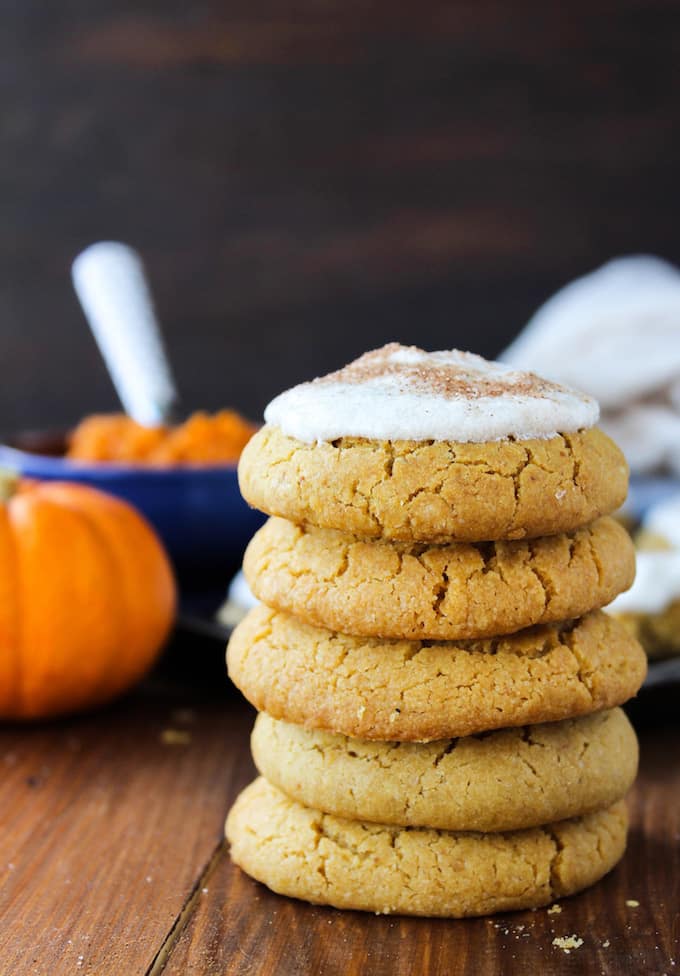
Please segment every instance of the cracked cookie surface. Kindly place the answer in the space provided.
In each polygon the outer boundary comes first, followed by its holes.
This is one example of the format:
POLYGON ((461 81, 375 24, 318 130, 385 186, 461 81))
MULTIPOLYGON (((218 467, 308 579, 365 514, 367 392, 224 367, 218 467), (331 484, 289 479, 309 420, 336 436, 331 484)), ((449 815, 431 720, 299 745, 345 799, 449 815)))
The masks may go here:
POLYGON ((637 773, 638 747, 634 731, 622 710, 617 708, 574 719, 498 731, 488 734, 422 743, 377 742, 306 729, 259 713, 251 738, 252 754, 259 772, 282 791, 304 805, 347 819, 397 825, 484 832, 522 829, 590 813, 608 807, 627 793, 637 773))
POLYGON ((492 639, 449 642, 380 640, 353 637, 306 624, 292 616, 261 605, 252 610, 231 635, 227 657, 230 678, 256 708, 284 721, 364 739, 422 741, 470 735, 489 730, 571 718, 621 704, 637 693, 646 673, 646 654, 624 625, 599 610, 571 623, 540 626, 512 635, 492 639))
POLYGON ((283 434, 278 427, 265 426, 249 442, 238 463, 241 492, 251 505, 294 522, 350 532, 366 538, 382 538, 403 541, 470 541, 530 538, 570 531, 618 508, 626 497, 628 470, 623 454, 610 438, 597 428, 542 440, 475 443, 400 441, 375 441, 358 438, 341 438, 335 441, 307 444, 283 434))
POLYGON ((462 833, 371 824, 332 816, 294 802, 261 777, 241 792, 227 819, 226 834, 231 846, 231 857, 239 867, 277 893, 335 907, 385 913, 459 917, 541 906, 593 884, 613 867, 624 853, 628 816, 622 801, 601 812, 536 828, 500 834, 462 833))
POLYGON ((510 633, 536 624, 569 619, 605 605, 633 582, 635 554, 630 536, 614 519, 606 517, 572 533, 533 540, 442 545, 390 543, 378 540, 368 541, 334 530, 299 526, 280 518, 271 518, 253 537, 244 556, 244 572, 253 593, 268 605, 294 614, 309 623, 349 634, 395 638, 456 640, 510 633))

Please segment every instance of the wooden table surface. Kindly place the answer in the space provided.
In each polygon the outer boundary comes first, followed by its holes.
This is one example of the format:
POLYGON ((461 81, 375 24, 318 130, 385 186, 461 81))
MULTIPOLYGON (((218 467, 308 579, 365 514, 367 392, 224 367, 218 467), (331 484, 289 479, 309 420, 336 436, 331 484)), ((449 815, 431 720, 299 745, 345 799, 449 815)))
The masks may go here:
MULTIPOLYGON (((7 727, 0 730, 0 765, 4 779, 0 797, 0 976, 92 974, 99 976, 191 976, 277 974, 408 976, 412 974, 610 974, 680 974, 680 725, 673 724, 673 698, 665 691, 666 714, 649 693, 641 698, 632 716, 639 726, 642 747, 641 774, 630 799, 633 822, 628 852, 622 864, 596 888, 561 903, 561 912, 541 910, 463 921, 382 917, 307 906, 272 894, 232 867, 222 841, 223 820, 236 792, 254 775, 247 744, 254 713, 233 692, 219 695, 221 663, 213 650, 210 679, 188 684, 162 673, 125 701, 97 714, 31 728, 7 727), (584 943, 569 952, 553 944, 554 939, 576 935, 584 943)), ((185 668, 192 671, 203 650, 185 650, 185 668)))

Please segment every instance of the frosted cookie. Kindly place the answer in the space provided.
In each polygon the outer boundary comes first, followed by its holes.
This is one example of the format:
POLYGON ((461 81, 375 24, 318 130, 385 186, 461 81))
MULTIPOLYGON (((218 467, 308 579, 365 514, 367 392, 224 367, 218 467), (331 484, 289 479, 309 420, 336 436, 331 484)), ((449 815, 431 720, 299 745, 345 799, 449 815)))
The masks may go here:
POLYGON ((661 658, 680 654, 680 498, 674 497, 649 511, 635 540, 638 545, 635 582, 629 591, 620 595, 609 607, 610 612, 626 624, 640 641, 650 658, 661 658))
POLYGON ((650 508, 645 514, 640 531, 635 536, 637 551, 635 582, 629 591, 620 595, 609 607, 610 612, 626 623, 640 641, 650 657, 657 658, 680 654, 680 495, 675 494, 650 508))
POLYGON ((609 607, 610 612, 626 623, 645 648, 650 657, 655 658, 680 654, 680 549, 638 551, 636 579, 632 589, 618 597, 609 607))
POLYGON ((627 466, 621 451, 597 428, 598 405, 587 396, 460 351, 433 353, 393 344, 367 354, 336 373, 299 386, 277 397, 264 412, 268 424, 252 439, 240 458, 239 477, 242 494, 253 506, 298 523, 348 531, 364 537, 411 541, 469 541, 534 537, 572 530, 620 507, 627 491, 627 466))
POLYGON ((570 534, 514 542, 454 543, 446 545, 389 543, 381 540, 365 541, 337 531, 298 526, 279 518, 271 518, 251 540, 244 559, 244 572, 254 594, 268 605, 294 614, 309 623, 350 634, 398 638, 455 640, 509 633, 535 624, 572 618, 607 604, 632 583, 634 576, 634 547, 626 530, 611 518, 606 517, 570 534))
POLYGON ((645 653, 623 624, 598 611, 572 623, 538 627, 511 636, 466 642, 390 641, 356 638, 309 626, 289 615, 261 606, 252 610, 231 636, 227 656, 230 678, 257 709, 291 723, 365 739, 423 741, 471 735, 493 729, 562 720, 622 704, 638 691, 647 670, 645 653))
POLYGON ((352 820, 453 830, 492 832, 532 827, 604 809, 625 795, 635 778, 639 751, 635 734, 623 711, 617 708, 575 719, 499 731, 488 734, 423 743, 376 742, 311 730, 274 719, 262 712, 257 718, 251 740, 253 757, 260 774, 288 795, 306 806, 352 820))
POLYGON ((536 828, 500 834, 460 833, 357 822, 325 814, 291 800, 261 777, 242 792, 227 818, 226 829, 233 861, 250 875, 278 893, 333 907, 383 913, 460 917, 541 906, 595 883, 617 863, 625 849, 628 816, 623 802, 597 813, 536 828))

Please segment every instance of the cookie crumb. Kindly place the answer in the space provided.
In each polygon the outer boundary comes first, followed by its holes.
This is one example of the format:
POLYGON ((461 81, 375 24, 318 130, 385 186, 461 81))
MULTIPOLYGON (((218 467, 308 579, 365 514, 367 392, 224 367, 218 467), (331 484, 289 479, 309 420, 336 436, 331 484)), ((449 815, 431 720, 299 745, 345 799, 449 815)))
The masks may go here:
POLYGON ((551 915, 554 914, 559 914, 563 911, 559 904, 554 904, 547 910, 547 914, 551 915))
POLYGON ((185 730, 179 729, 168 728, 163 730, 160 737, 162 744, 173 746, 185 746, 190 744, 192 740, 190 733, 185 730))
POLYGON ((638 900, 632 899, 627 899, 625 903, 627 907, 635 908, 639 907, 640 904, 638 900))
POLYGON ((570 935, 572 936, 561 937, 557 937, 552 940, 552 945, 563 950, 566 954, 570 953, 572 949, 579 949, 583 944, 583 940, 575 934, 570 935))

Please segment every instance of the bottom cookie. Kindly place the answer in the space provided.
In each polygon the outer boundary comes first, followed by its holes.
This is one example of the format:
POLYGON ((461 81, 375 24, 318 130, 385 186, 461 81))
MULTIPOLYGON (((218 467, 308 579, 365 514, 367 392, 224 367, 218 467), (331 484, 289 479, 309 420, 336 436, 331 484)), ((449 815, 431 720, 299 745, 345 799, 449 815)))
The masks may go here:
POLYGON ((261 777, 241 792, 227 819, 226 830, 234 863, 277 893, 332 907, 383 913, 451 917, 464 917, 540 906, 594 884, 618 862, 625 849, 628 816, 623 801, 593 814, 540 827, 506 833, 485 834, 393 827, 345 819, 321 813, 291 800, 261 777))

